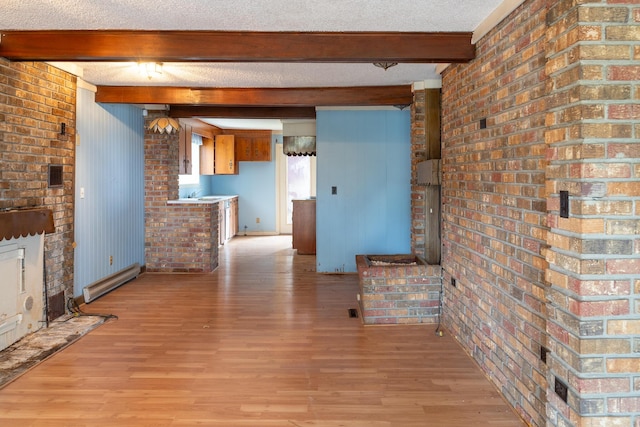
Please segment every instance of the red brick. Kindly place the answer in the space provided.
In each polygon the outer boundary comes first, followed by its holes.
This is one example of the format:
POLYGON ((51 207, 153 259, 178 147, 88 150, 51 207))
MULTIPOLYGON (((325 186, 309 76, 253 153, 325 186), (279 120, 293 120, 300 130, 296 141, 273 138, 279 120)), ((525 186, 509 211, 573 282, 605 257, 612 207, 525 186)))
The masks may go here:
POLYGON ((609 80, 634 81, 640 80, 640 66, 632 65, 613 65, 609 67, 608 76, 607 76, 609 80))
POLYGON ((633 120, 640 120, 640 105, 636 104, 615 104, 609 106, 608 111, 608 116, 610 119, 633 120))
POLYGON ((607 148, 607 156, 610 158, 640 158, 640 144, 634 143, 610 143, 607 148))
MULTIPOLYGON (((607 401, 610 408, 612 412, 617 413, 640 413, 640 397, 623 397, 619 398, 611 398, 607 401)), ((640 360, 638 360, 639 365, 640 367, 640 360)))
POLYGON ((572 313, 580 316, 589 317, 614 315, 622 315, 629 314, 629 300, 595 301, 581 301, 571 300, 569 303, 569 308, 572 313))
POLYGON ((0 57, 0 112, 3 145, 1 155, 3 166, 2 178, 3 182, 0 194, 2 208, 17 208, 27 206, 47 207, 53 211, 56 232, 45 236, 45 262, 49 295, 64 292, 70 296, 73 292, 73 187, 70 183, 74 175, 75 153, 74 135, 75 125, 75 103, 76 77, 40 63, 12 63, 0 57), (61 189, 49 189, 46 167, 50 163, 65 164, 63 177, 68 183, 61 189), (66 122, 69 135, 68 139, 58 139, 57 130, 61 121, 66 122), (48 108, 54 97, 57 109, 48 108), (20 171, 17 175, 6 170, 20 171), (15 167, 20 163, 27 167, 15 167))
POLYGON ((640 259, 613 259, 611 260, 607 260, 606 266, 607 268, 607 273, 612 274, 637 274, 640 270, 640 259))
POLYGON ((615 393, 626 393, 630 391, 629 381, 625 378, 577 378, 572 381, 572 386, 575 387, 578 392, 588 394, 615 393))

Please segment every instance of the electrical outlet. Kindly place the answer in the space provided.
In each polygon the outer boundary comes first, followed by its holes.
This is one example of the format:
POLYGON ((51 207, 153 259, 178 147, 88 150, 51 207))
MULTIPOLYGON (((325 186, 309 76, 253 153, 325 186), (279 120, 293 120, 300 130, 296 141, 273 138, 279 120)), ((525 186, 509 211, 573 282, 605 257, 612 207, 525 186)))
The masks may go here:
POLYGON ((544 363, 546 364, 547 362, 547 358, 548 354, 550 351, 549 349, 543 346, 541 346, 540 351, 540 360, 544 363))
POLYGON ((258 216, 256 219, 256 223, 259 224, 260 223, 260 219, 258 216))
POLYGON ((560 217, 565 218, 569 218, 569 192, 563 190, 559 192, 560 200, 560 217))
POLYGON ((555 381, 554 388, 555 393, 566 403, 568 399, 568 386, 564 383, 557 377, 555 377, 555 381))
POLYGON ((109 258, 109 264, 110 266, 113 265, 113 258, 112 254, 109 258))

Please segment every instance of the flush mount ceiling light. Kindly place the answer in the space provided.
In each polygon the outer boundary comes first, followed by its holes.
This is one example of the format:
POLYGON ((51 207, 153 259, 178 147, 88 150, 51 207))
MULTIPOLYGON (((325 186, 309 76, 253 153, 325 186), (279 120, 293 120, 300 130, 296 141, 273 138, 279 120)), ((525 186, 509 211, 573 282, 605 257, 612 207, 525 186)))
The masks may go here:
POLYGON ((159 62, 138 62, 138 69, 140 74, 146 76, 150 80, 155 77, 162 75, 162 71, 163 63, 159 62))
POLYGON ((386 71, 387 69, 397 65, 399 64, 396 62, 377 62, 372 64, 375 66, 383 69, 386 71))
POLYGON ((163 134, 164 133, 170 134, 178 131, 180 128, 179 122, 175 119, 167 117, 160 117, 152 120, 148 127, 150 131, 159 133, 163 134))

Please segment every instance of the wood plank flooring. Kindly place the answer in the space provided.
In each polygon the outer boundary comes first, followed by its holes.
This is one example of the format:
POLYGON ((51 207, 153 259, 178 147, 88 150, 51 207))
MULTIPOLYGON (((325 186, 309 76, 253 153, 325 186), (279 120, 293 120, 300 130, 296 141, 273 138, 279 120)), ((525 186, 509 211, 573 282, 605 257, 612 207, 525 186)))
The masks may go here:
POLYGON ((414 326, 364 327, 360 319, 348 317, 348 308, 356 308, 357 275, 327 275, 315 273, 315 257, 295 255, 289 237, 237 237, 221 249, 221 266, 211 274, 146 274, 82 308, 86 312, 116 314, 120 319, 104 324, 0 391, 0 426, 76 427, 121 426, 175 427, 198 426, 276 427, 324 426, 328 427, 517 426, 524 425, 475 365, 450 336, 436 337, 432 325, 414 326))

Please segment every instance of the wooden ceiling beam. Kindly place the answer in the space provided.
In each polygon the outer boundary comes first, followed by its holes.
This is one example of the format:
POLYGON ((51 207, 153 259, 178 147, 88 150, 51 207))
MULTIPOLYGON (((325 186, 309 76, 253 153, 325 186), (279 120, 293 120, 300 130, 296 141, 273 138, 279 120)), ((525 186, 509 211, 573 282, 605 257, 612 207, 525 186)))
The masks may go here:
POLYGON ((412 90, 410 85, 394 86, 336 87, 302 88, 199 88, 143 86, 98 86, 95 101, 102 103, 146 104, 158 104, 225 107, 307 107, 330 106, 378 106, 382 105, 407 106, 413 102, 412 90))
POLYGON ((232 118, 255 119, 316 119, 316 113, 315 107, 237 107, 195 106, 173 105, 169 109, 169 116, 176 118, 190 118, 194 117, 207 118, 232 118))
POLYGON ((2 31, 0 35, 0 56, 15 61, 151 61, 174 62, 328 62, 351 63, 384 62, 413 63, 448 63, 467 62, 475 57, 475 46, 471 43, 472 33, 468 32, 274 32, 220 31, 141 31, 119 30, 41 30, 37 31, 2 31))

